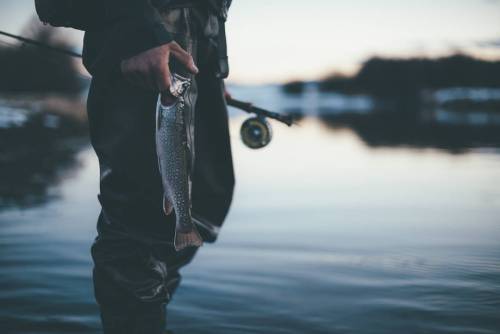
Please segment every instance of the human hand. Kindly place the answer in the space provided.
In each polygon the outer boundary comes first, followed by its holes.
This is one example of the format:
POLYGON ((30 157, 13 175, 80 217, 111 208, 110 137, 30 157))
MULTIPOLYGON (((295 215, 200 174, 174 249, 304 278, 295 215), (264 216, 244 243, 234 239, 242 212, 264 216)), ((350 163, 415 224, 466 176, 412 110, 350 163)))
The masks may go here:
POLYGON ((145 51, 121 62, 121 70, 125 78, 131 82, 146 89, 158 91, 164 96, 170 96, 171 76, 169 65, 170 56, 174 57, 182 63, 191 73, 196 74, 199 72, 191 55, 187 52, 176 42, 171 42, 145 51))

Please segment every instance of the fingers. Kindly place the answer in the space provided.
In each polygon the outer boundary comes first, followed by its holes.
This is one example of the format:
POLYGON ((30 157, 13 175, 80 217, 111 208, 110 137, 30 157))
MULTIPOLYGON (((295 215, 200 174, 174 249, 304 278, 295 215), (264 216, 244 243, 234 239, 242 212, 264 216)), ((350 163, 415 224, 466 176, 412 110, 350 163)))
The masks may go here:
POLYGON ((165 93, 170 91, 171 81, 171 76, 169 68, 166 62, 160 67, 160 69, 154 72, 155 78, 155 85, 160 93, 165 93))
POLYGON ((177 100, 177 98, 172 95, 168 92, 161 94, 161 104, 164 106, 170 106, 176 102, 177 100))
POLYGON ((161 94, 161 103, 166 106, 173 104, 177 99, 170 93, 171 79, 170 71, 168 66, 165 62, 164 64, 159 70, 154 73, 155 79, 155 86, 161 94))
POLYGON ((150 68, 144 64, 131 59, 131 60, 122 61, 121 66, 121 70, 125 78, 131 83, 135 85, 148 90, 152 90, 156 89, 156 83, 153 76, 150 68))
POLYGON ((172 42, 171 45, 170 50, 172 55, 177 59, 193 74, 198 74, 199 70, 195 64, 193 59, 191 55, 175 42, 172 42))
POLYGON ((136 80, 140 86, 148 90, 152 90, 156 89, 156 83, 151 68, 145 67, 141 67, 136 74, 136 80))
POLYGON ((153 49, 148 50, 135 56, 121 62, 121 70, 125 78, 133 84, 149 90, 159 91, 164 95, 170 92, 171 80, 171 74, 169 69, 168 60, 170 56, 174 57, 192 73, 196 75, 199 71, 194 62, 192 56, 188 53, 176 42, 172 42, 153 49))

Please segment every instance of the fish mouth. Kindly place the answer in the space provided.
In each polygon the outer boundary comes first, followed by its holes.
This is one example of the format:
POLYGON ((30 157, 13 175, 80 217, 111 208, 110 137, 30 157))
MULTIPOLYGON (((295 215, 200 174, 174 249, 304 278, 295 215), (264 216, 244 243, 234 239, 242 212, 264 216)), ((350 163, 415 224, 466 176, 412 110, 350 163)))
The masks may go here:
POLYGON ((175 98, 179 98, 183 96, 186 90, 190 87, 191 83, 191 79, 183 76, 176 73, 174 73, 171 77, 171 84, 169 90, 171 95, 175 97, 175 98))
POLYGON ((184 95, 189 88, 191 84, 191 79, 175 73, 171 77, 171 84, 169 88, 169 92, 167 93, 160 94, 159 104, 164 108, 171 108, 175 106, 184 95))
POLYGON ((160 94, 159 99, 159 101, 158 101, 161 108, 166 109, 170 109, 176 106, 178 102, 179 99, 167 93, 168 94, 160 94))

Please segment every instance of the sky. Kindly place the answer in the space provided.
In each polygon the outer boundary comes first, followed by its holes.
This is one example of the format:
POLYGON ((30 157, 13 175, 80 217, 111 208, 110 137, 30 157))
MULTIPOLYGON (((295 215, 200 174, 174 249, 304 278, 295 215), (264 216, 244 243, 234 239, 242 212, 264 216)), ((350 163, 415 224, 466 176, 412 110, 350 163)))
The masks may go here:
MULTIPOLYGON (((500 59, 500 0, 306 0, 233 0, 227 25, 228 46, 231 70, 230 81, 238 83, 273 83, 294 80, 311 80, 321 78, 333 73, 353 74, 366 59, 373 56, 402 57, 421 56, 436 57, 461 52, 487 59, 500 59)), ((33 14, 33 0, 0 0, 0 29, 18 33, 33 14)), ((68 32, 77 45, 81 47, 81 33, 68 32)))

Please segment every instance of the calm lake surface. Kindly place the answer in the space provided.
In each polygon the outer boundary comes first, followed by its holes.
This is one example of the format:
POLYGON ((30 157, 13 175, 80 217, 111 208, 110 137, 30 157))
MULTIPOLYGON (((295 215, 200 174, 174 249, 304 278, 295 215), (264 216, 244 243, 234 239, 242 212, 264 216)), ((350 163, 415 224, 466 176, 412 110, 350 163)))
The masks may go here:
MULTIPOLYGON (((367 146, 352 130, 331 128, 316 118, 305 118, 298 127, 290 128, 274 123, 274 140, 268 148, 256 151, 245 148, 238 138, 241 115, 236 113, 231 122, 232 140, 237 182, 234 204, 217 243, 204 246, 191 264, 183 270, 184 281, 169 307, 169 328, 178 334, 187 333, 500 333, 500 152, 493 148, 475 148, 457 154, 443 149, 367 146)), ((100 333, 98 311, 93 298, 89 248, 94 237, 97 214, 98 165, 91 147, 83 145, 46 193, 47 200, 33 205, 7 207, 0 210, 0 333, 100 333)))

